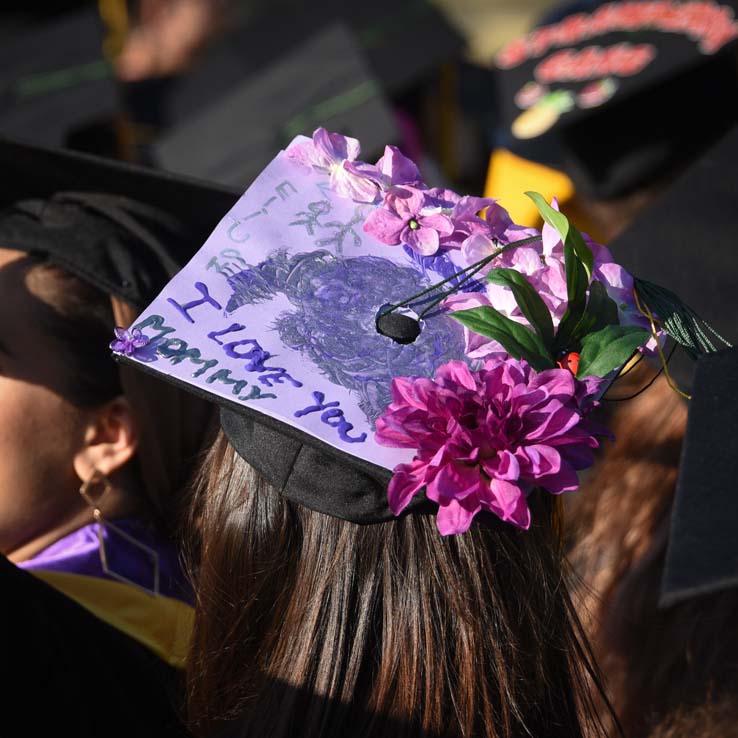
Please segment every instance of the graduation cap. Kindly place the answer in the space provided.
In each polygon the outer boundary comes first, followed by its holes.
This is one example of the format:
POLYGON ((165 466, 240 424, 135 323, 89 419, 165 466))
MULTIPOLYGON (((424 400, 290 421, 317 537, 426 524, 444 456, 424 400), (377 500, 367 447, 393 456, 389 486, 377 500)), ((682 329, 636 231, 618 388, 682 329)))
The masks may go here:
MULTIPOLYGON (((590 464, 601 428, 588 425, 588 411, 602 381, 588 376, 576 382, 570 370, 557 367, 553 347, 538 355, 499 348, 491 359, 473 360, 465 331, 453 310, 437 307, 452 295, 469 301, 486 287, 473 276, 502 251, 542 242, 541 235, 512 224, 506 212, 493 201, 424 187, 416 165, 391 146, 376 165, 358 160, 358 141, 318 129, 311 140, 300 137, 270 162, 189 263, 139 317, 114 349, 120 359, 221 405, 221 426, 237 453, 289 499, 314 510, 357 523, 378 523, 404 512, 438 511, 437 523, 442 534, 464 532, 478 512, 491 513, 524 529, 531 523, 527 495, 536 486, 555 493, 576 488, 576 471, 590 464), (491 253, 479 262, 461 246, 480 247, 488 243, 491 253), (459 442, 463 446, 447 454, 443 444, 459 442), (511 459, 513 446, 521 461, 511 459)), ((504 336, 516 335, 515 346, 536 344, 531 330, 499 313, 504 336)), ((528 283, 525 303, 551 322, 548 308, 528 283)), ((647 331, 626 329, 632 346, 647 339, 647 331)), ((530 264, 543 270, 549 262, 527 252, 530 264)), ((544 203, 554 221, 562 216, 544 203)))
POLYGON ((94 6, 61 15, 43 24, 16 34, 12 40, 5 39, 0 47, 0 135, 23 138, 42 145, 55 146, 66 145, 70 138, 99 123, 113 118, 119 107, 118 93, 110 65, 103 55, 103 31, 100 18, 94 6))
MULTIPOLYGON (((366 152, 379 154, 386 143, 397 139, 398 134, 393 115, 378 83, 370 73, 351 33, 342 23, 335 22, 309 36, 301 33, 302 43, 280 56, 278 60, 248 76, 216 100, 205 105, 200 101, 196 110, 158 138, 151 149, 154 160, 165 169, 241 187, 251 182, 279 150, 285 147, 297 134, 311 131, 322 121, 331 128, 361 139, 366 152)), ((198 83, 184 81, 185 88, 198 83)), ((222 82, 216 78, 215 84, 222 88, 222 82)))
POLYGON ((660 603, 664 607, 698 596, 738 586, 738 547, 735 540, 738 527, 738 497, 736 493, 736 479, 738 475, 738 395, 735 388, 738 375, 738 349, 733 348, 700 357, 697 363, 670 529, 660 603))
POLYGON ((0 160, 4 174, 0 186, 0 246, 39 255, 100 289, 139 307, 146 305, 195 251, 217 221, 237 201, 237 195, 226 188, 86 154, 37 146, 8 139, 0 139, 0 160))
POLYGON ((737 3, 727 0, 670 2, 665 0, 641 1, 575 3, 570 10, 507 44, 496 56, 505 144, 518 154, 562 167, 574 180, 578 192, 599 198, 618 197, 657 180, 692 160, 738 120, 738 76, 734 57, 738 35, 737 3))
MULTIPOLYGON (((185 118, 200 107, 207 107, 288 55, 294 54, 306 40, 335 25, 341 25, 351 36, 355 49, 350 52, 353 57, 358 53, 365 62, 368 74, 388 96, 402 95, 433 76, 443 64, 457 58, 463 46, 463 39, 434 5, 427 0, 376 0, 370 3, 348 3, 341 0, 323 0, 319 3, 307 4, 293 0, 273 0, 267 3, 253 3, 240 19, 235 13, 229 29, 177 83, 167 102, 167 115, 171 123, 185 118)), ((316 59, 309 62, 311 69, 320 63, 316 59)), ((319 71, 326 73, 327 57, 319 71)))

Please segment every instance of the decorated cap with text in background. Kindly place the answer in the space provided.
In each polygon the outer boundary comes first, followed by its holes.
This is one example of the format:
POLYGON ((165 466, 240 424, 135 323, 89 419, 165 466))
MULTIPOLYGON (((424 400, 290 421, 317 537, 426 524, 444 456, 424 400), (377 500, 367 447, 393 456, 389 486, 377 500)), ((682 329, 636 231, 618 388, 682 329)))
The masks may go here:
POLYGON ((619 197, 663 177, 691 161, 738 121, 738 74, 735 55, 738 44, 738 4, 732 0, 657 0, 610 2, 588 0, 559 6, 528 33, 507 43, 495 56, 496 75, 503 126, 503 145, 522 156, 565 169, 581 193, 602 198, 619 197), (545 161, 547 150, 560 152, 555 161, 545 161))
POLYGON ((119 358, 219 403, 223 429, 236 451, 286 497, 317 511, 359 523, 378 523, 409 512, 435 510, 441 534, 464 533, 478 514, 492 515, 524 529, 531 524, 528 496, 537 488, 556 495, 578 487, 577 472, 593 463, 592 453, 608 430, 593 423, 589 413, 622 366, 641 349, 661 353, 667 337, 663 318, 680 312, 687 328, 678 341, 694 343, 706 328, 672 293, 634 278, 614 262, 608 250, 572 228, 557 207, 530 193, 546 223, 541 233, 514 223, 495 201, 426 186, 414 163, 390 145, 377 163, 361 162, 358 140, 318 129, 311 138, 299 137, 277 155, 215 229, 200 251, 129 328, 120 330, 112 346, 119 358))

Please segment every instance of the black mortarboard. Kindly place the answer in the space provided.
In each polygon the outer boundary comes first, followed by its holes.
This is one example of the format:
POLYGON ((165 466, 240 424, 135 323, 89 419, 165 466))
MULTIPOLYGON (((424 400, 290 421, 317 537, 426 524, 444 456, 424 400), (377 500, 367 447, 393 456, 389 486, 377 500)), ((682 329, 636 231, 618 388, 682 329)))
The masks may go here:
POLYGON ((392 113, 377 81, 372 78, 351 34, 342 23, 333 24, 304 38, 299 46, 289 49, 273 63, 248 76, 232 89, 208 105, 204 105, 160 137, 152 148, 153 157, 163 168, 227 184, 246 187, 279 150, 300 133, 309 133, 320 124, 361 139, 366 153, 380 155, 385 143, 396 140, 397 134, 392 113))
POLYGON ((700 357, 697 363, 673 511, 660 602, 663 607, 692 597, 738 586, 738 391, 738 348, 733 348, 700 357))
POLYGON ((0 135, 23 138, 42 145, 59 146, 67 144, 71 137, 114 117, 119 107, 118 94, 111 67, 103 54, 103 27, 95 6, 62 15, 17 35, 11 40, 5 39, 0 49, 0 135))
MULTIPOLYGON (((610 244, 615 259, 634 275, 667 288, 675 293, 726 340, 734 344, 738 338, 738 251, 736 247, 736 215, 738 203, 738 127, 734 129, 697 161, 651 206, 644 211, 627 230, 610 244)), ((670 365, 671 371, 679 384, 686 388, 690 386, 694 364, 682 351, 677 351, 670 365)), ((715 340, 715 345, 721 348, 721 341, 715 340)))
POLYGON ((556 164, 571 176, 579 192, 597 198, 617 197, 654 182, 691 161, 738 120, 738 82, 735 53, 738 25, 734 12, 738 4, 730 0, 669 2, 665 0, 608 2, 575 3, 569 11, 506 45, 496 57, 505 139, 502 143, 524 157, 542 159, 549 148, 556 164))
POLYGON ((148 304, 170 278, 195 252, 221 217, 231 208, 239 195, 223 187, 85 154, 36 146, 0 138, 0 160, 3 176, 0 186, 0 246, 40 255, 91 284, 138 307, 148 304))

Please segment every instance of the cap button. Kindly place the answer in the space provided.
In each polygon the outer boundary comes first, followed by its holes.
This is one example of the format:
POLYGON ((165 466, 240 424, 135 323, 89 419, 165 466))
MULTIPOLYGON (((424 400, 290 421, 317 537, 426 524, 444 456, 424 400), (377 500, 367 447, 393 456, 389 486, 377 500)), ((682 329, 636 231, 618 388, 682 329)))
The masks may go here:
POLYGON ((412 343, 417 339, 421 332, 421 327, 419 321, 415 318, 409 315, 396 312, 382 312, 388 306, 383 306, 378 313, 375 323, 377 332, 388 337, 397 343, 402 344, 408 344, 412 343))

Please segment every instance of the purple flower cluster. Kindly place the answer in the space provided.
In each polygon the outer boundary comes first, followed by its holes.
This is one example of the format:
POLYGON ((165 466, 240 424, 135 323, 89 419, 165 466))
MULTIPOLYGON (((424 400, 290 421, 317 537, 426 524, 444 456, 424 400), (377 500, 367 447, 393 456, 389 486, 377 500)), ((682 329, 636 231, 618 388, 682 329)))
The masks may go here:
POLYGON ((437 369, 434 379, 399 377, 392 382, 392 402, 376 425, 376 441, 382 445, 414 449, 418 452, 411 463, 397 466, 387 492, 391 509, 397 516, 408 504, 414 495, 425 488, 427 497, 439 504, 437 525, 442 536, 467 531, 475 515, 483 509, 525 530, 530 526, 530 512, 526 497, 535 486, 556 494, 578 488, 577 471, 592 465, 592 449, 599 447, 598 437, 609 433, 586 418, 602 380, 591 378, 580 382, 567 370, 553 369, 537 373, 524 363, 510 358, 488 360, 481 371, 472 372, 464 362, 452 361, 437 369))
MULTIPOLYGON (((557 231, 548 224, 544 224, 540 241, 513 248, 501 254, 481 271, 482 275, 494 268, 510 268, 524 274, 549 309, 554 326, 558 326, 567 308, 568 300, 564 254, 564 246, 557 231)), ((609 297, 618 305, 620 325, 635 325, 648 329, 649 323, 636 307, 633 290, 633 277, 614 261, 609 249, 595 242, 586 233, 582 235, 594 258, 592 278, 601 282, 609 297)), ((462 310, 485 306, 491 306, 513 320, 527 325, 510 289, 500 285, 487 283, 485 292, 455 294, 443 303, 451 310, 462 310)), ((462 245, 463 266, 470 266, 499 250, 501 244, 483 233, 473 233, 462 245)), ((500 343, 465 329, 466 353, 471 358, 483 358, 505 352, 500 343)), ((510 225, 508 232, 518 228, 515 240, 538 234, 536 230, 510 225)), ((558 204, 555 198, 551 204, 558 211, 558 204)))
POLYGON ((480 234, 492 239, 513 240, 509 237, 520 228, 513 225, 508 213, 492 199, 460 196, 449 190, 426 187, 417 166, 394 146, 386 146, 383 156, 373 165, 357 160, 360 150, 358 140, 318 128, 311 139, 294 145, 285 152, 291 160, 330 175, 330 186, 339 196, 377 205, 364 222, 364 231, 382 243, 393 246, 405 245, 421 256, 431 256, 442 250, 459 249, 472 234, 480 234), (483 210, 486 217, 479 216, 483 210))

